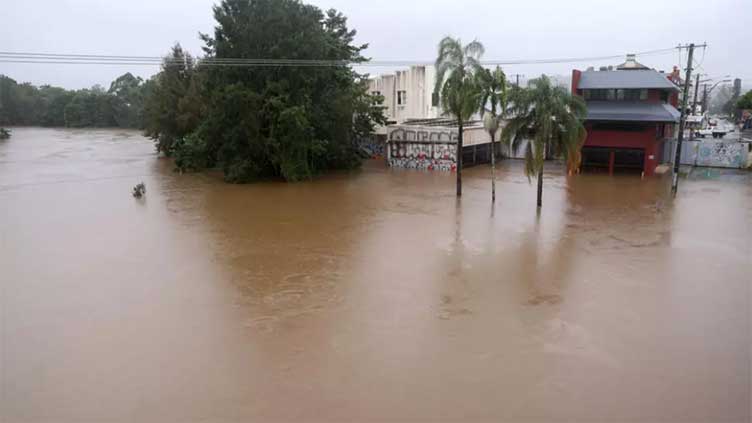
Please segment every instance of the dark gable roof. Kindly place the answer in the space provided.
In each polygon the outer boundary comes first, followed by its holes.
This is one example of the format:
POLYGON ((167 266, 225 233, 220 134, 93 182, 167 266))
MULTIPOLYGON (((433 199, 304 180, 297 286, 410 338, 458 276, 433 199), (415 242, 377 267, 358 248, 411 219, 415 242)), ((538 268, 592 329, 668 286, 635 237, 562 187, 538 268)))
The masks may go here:
POLYGON ((615 101, 591 101, 587 103, 588 113, 587 120, 592 121, 618 121, 622 122, 626 121, 637 122, 655 122, 678 123, 680 116, 679 111, 669 104, 641 102, 615 101))
POLYGON ((619 88, 628 89, 667 89, 678 90, 675 84, 670 81, 667 74, 662 74, 654 70, 617 70, 615 71, 586 71, 582 72, 579 84, 577 89, 615 89, 619 88))

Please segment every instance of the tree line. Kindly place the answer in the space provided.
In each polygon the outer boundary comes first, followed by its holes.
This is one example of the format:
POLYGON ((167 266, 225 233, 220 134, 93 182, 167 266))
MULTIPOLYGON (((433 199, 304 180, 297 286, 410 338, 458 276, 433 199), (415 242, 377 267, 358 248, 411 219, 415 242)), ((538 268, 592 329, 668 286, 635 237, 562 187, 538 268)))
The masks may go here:
POLYGON ((29 83, 18 83, 9 77, 0 74, 0 126, 32 126, 55 127, 104 127, 143 128, 143 107, 145 99, 149 94, 151 83, 128 72, 112 82, 108 90, 98 85, 89 89, 69 90, 48 85, 36 86, 29 83))
POLYGON ((350 169, 360 165, 363 154, 356 141, 371 135, 375 126, 386 122, 380 97, 367 92, 367 76, 359 74, 348 65, 289 67, 267 66, 217 66, 224 59, 269 59, 322 60, 339 63, 360 63, 368 60, 361 54, 368 46, 354 44, 356 31, 347 27, 347 17, 333 9, 325 11, 297 0, 224 0, 212 8, 217 25, 213 34, 199 34, 204 43, 202 59, 194 58, 176 44, 164 59, 160 73, 146 81, 127 73, 116 80, 107 91, 99 87, 71 92, 57 87, 19 84, 7 77, 0 79, 0 125, 37 125, 42 126, 142 128, 154 141, 158 152, 173 158, 180 171, 197 171, 209 168, 221 168, 227 181, 242 183, 264 178, 282 178, 289 181, 304 180, 328 169, 350 169))
MULTIPOLYGON (((221 168, 227 181, 241 183, 266 178, 282 178, 291 182, 309 178, 325 170, 355 168, 362 162, 357 140, 369 136, 377 125, 386 124, 381 97, 367 92, 367 78, 346 65, 308 66, 218 66, 223 60, 248 59, 324 60, 334 63, 361 63, 369 60, 361 54, 368 46, 354 44, 356 31, 347 27, 347 18, 332 8, 326 12, 297 0, 223 0, 212 9, 217 24, 213 34, 201 34, 204 56, 196 59, 176 44, 164 59, 160 72, 146 82, 127 73, 113 82, 109 90, 96 87, 90 90, 68 91, 59 88, 16 83, 8 78, 0 79, 1 124, 84 127, 91 126, 116 126, 141 128, 154 140, 157 151, 173 158, 180 171, 197 171, 209 168, 221 168)), ((538 179, 538 207, 541 203, 544 159, 550 155, 564 157, 572 169, 578 166, 580 148, 585 138, 583 100, 554 85, 544 76, 531 82, 529 89, 508 85, 502 69, 488 70, 479 65, 484 49, 478 41, 465 45, 449 36, 439 44, 436 92, 440 93, 443 110, 457 119, 459 130, 457 174, 457 196, 461 196, 463 126, 476 112, 484 115, 484 123, 494 143, 503 117, 507 120, 501 139, 518 148, 525 147, 526 175, 538 179)), ((495 180, 491 192, 495 200, 495 180)))

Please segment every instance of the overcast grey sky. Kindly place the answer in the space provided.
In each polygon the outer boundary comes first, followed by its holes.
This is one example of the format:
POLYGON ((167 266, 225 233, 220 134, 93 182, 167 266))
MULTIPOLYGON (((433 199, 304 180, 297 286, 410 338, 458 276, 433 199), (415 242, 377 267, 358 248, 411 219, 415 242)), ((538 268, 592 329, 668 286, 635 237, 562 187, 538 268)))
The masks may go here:
MULTIPOLYGON (((714 76, 730 75, 746 79, 745 86, 752 80, 752 57, 749 53, 749 42, 752 37, 752 5, 749 0, 631 0, 627 1, 587 0, 579 1, 539 0, 492 1, 488 0, 309 0, 323 9, 336 8, 349 17, 350 26, 358 30, 358 41, 371 44, 366 54, 376 60, 432 60, 439 40, 445 35, 457 36, 466 41, 476 38, 486 45, 485 59, 528 59, 601 56, 666 48, 689 42, 709 43, 704 59, 702 50, 697 53, 704 72, 714 76)), ((7 0, 0 28, 0 51, 161 56, 177 41, 194 54, 201 53, 197 32, 211 32, 214 24, 210 7, 220 0, 138 0, 116 1, 76 0, 7 0)), ((69 88, 83 88, 98 84, 106 86, 117 76, 128 71, 147 77, 157 72, 159 68, 142 66, 42 65, 0 63, 0 72, 22 82, 57 85, 69 88)), ((506 66, 507 73, 569 75, 573 67, 580 68, 618 63, 611 61, 604 63, 590 63, 506 66)), ((679 53, 637 58, 648 66, 668 70, 679 61, 679 53)), ((368 68, 374 74, 389 69, 368 68)))

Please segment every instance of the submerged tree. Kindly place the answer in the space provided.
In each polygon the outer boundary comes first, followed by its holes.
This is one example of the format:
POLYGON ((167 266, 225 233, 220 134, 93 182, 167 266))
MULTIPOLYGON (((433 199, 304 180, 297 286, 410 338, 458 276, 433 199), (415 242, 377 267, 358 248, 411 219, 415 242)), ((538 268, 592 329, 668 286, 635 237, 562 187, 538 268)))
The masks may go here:
POLYGON ((111 97, 111 105, 113 118, 119 127, 126 128, 141 128, 143 117, 144 87, 144 82, 142 78, 134 76, 129 72, 121 76, 111 83, 108 93, 111 97))
POLYGON ((489 134, 491 141, 491 165, 492 187, 492 202, 495 202, 496 193, 495 174, 495 161, 496 151, 495 144, 496 134, 500 126, 500 121, 506 112, 507 103, 506 76, 502 69, 498 66, 492 71, 484 68, 477 74, 477 78, 480 91, 480 111, 483 115, 483 119, 484 127, 489 134))
POLYGON ((457 156, 457 180, 456 193, 459 198, 462 194, 462 181, 461 174, 462 170, 463 136, 464 124, 478 110, 479 98, 479 86, 474 76, 482 70, 479 60, 485 51, 481 42, 475 41, 463 46, 460 40, 450 37, 445 37, 439 44, 438 55, 435 66, 437 70, 435 93, 440 93, 442 107, 445 112, 457 119, 458 131, 457 156))
MULTIPOLYGON (((163 58, 162 71, 154 77, 149 87, 149 92, 145 99, 143 123, 146 135, 154 139, 157 151, 169 156, 173 155, 175 146, 189 134, 196 129, 200 116, 200 107, 203 101, 199 98, 187 99, 195 82, 194 77, 197 72, 194 59, 177 43, 172 49, 169 55, 163 58)), ((117 91, 118 87, 112 87, 117 91)))
POLYGON ((564 158, 570 171, 579 165, 580 149, 586 137, 586 131, 583 125, 587 112, 586 105, 580 97, 571 95, 569 91, 563 87, 552 85, 550 79, 543 75, 538 79, 531 81, 531 87, 526 89, 515 89, 512 93, 509 110, 511 118, 503 133, 503 139, 516 149, 525 144, 525 173, 529 179, 536 175, 538 184, 537 195, 537 206, 542 208, 543 173, 546 151, 551 151, 564 158))
MULTIPOLYGON (((150 119, 149 133, 158 139, 165 137, 180 139, 174 150, 178 166, 193 169, 215 165, 220 167, 229 182, 246 182, 265 177, 281 177, 289 181, 307 179, 325 169, 355 167, 361 163, 355 141, 358 137, 371 132, 375 124, 383 124, 385 119, 376 99, 367 93, 366 79, 352 70, 347 63, 359 63, 367 60, 360 54, 367 46, 353 44, 356 31, 348 29, 346 17, 332 9, 324 14, 320 9, 295 0, 224 0, 213 8, 217 24, 213 35, 203 35, 207 60, 246 59, 325 60, 327 66, 200 66, 201 83, 192 85, 176 77, 161 76, 155 88, 155 95, 166 85, 176 86, 183 99, 175 110, 186 112, 200 105, 200 112, 192 111, 187 115, 201 117, 190 124, 179 128, 177 116, 169 116, 167 107, 159 107, 159 103, 174 104, 175 100, 156 100, 151 103, 149 116, 160 116, 162 119, 150 119), (190 89, 202 92, 196 101, 188 101, 190 89)), ((166 66, 161 73, 175 72, 166 66)))
POLYGON ((2 140, 10 138, 10 131, 4 128, 0 127, 0 140, 2 140))
POLYGON ((0 75, 0 124, 54 127, 110 127, 133 128, 141 127, 142 121, 141 105, 146 85, 141 83, 141 79, 127 73, 113 82, 110 91, 106 91, 100 86, 75 91, 48 85, 37 87, 28 83, 19 84, 13 79, 0 75))

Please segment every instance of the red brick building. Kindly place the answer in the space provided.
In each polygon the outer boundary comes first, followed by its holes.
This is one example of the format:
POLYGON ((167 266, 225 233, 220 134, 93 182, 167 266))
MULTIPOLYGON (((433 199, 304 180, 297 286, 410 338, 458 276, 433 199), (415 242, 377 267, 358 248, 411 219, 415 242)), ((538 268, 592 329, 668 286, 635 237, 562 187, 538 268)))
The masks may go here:
POLYGON ((636 62, 631 54, 625 63, 613 70, 606 68, 585 71, 573 70, 572 81, 572 93, 584 97, 588 110, 586 125, 588 135, 582 151, 583 167, 605 167, 612 173, 617 168, 641 171, 647 176, 653 175, 657 165, 665 161, 663 156, 664 142, 673 137, 674 127, 679 122, 680 114, 677 109, 679 88, 672 80, 677 73, 665 74, 648 68, 636 62))

